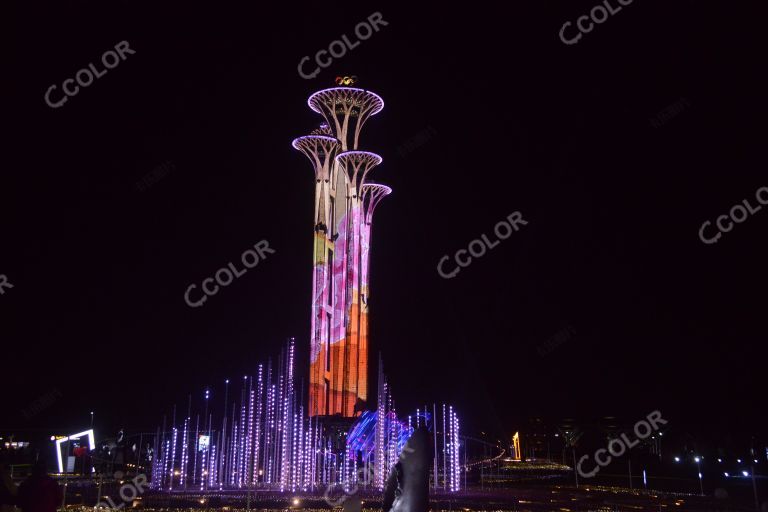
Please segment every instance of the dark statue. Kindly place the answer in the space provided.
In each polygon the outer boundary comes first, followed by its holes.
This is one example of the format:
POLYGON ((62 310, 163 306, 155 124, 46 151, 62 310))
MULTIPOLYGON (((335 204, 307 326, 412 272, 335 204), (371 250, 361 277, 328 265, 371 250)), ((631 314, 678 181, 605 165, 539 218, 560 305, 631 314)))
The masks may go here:
POLYGON ((432 457, 432 446, 430 442, 430 434, 426 428, 421 427, 414 432, 405 445, 389 477, 384 489, 383 506, 383 512, 427 512, 429 508, 429 468, 432 457))

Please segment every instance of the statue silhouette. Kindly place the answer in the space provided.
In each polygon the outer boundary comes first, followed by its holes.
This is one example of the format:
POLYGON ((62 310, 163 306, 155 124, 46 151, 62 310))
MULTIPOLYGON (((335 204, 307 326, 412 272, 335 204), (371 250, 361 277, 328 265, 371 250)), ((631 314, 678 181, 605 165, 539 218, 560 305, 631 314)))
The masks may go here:
POLYGON ((411 436, 404 447, 389 477, 384 490, 383 507, 383 512, 427 512, 429 508, 429 468, 432 457, 432 446, 429 433, 425 427, 419 427, 411 436))

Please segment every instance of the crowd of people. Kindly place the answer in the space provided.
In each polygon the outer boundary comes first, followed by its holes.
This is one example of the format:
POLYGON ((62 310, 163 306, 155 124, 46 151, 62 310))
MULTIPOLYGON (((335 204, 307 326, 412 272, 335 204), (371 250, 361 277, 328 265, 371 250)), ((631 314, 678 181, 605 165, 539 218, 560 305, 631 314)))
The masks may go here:
POLYGON ((47 474, 46 461, 39 458, 34 464, 30 475, 18 485, 14 482, 6 465, 0 463, 0 512, 15 512, 16 507, 22 512, 55 512, 62 503, 63 497, 63 491, 58 482, 47 474))

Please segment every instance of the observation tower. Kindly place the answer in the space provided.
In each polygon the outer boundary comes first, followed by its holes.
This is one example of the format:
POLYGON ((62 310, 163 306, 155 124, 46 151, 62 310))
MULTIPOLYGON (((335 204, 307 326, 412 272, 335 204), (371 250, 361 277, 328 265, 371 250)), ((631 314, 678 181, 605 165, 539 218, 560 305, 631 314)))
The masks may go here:
POLYGON ((320 90, 309 97, 308 106, 325 119, 319 128, 293 141, 293 147, 303 153, 313 165, 315 176, 312 315, 310 342, 309 415, 353 417, 363 410, 368 399, 368 341, 369 257, 373 212, 382 198, 391 193, 390 187, 368 182, 368 174, 383 161, 377 154, 359 149, 361 130, 366 121, 383 109, 384 101, 375 93, 351 86, 355 82, 346 77, 340 81, 349 85, 320 90))

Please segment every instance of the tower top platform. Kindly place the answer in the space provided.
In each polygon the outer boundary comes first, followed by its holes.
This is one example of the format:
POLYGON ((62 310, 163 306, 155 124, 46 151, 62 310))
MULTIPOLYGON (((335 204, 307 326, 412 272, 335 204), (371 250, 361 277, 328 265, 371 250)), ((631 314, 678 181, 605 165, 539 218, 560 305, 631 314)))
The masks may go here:
POLYGON ((383 99, 377 94, 363 89, 351 87, 334 87, 315 92, 308 99, 308 104, 312 110, 323 115, 329 112, 335 112, 335 106, 339 106, 347 108, 358 107, 359 111, 354 114, 357 115, 364 111, 367 115, 375 115, 383 109, 384 105, 383 99))

